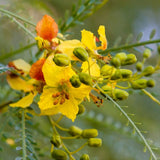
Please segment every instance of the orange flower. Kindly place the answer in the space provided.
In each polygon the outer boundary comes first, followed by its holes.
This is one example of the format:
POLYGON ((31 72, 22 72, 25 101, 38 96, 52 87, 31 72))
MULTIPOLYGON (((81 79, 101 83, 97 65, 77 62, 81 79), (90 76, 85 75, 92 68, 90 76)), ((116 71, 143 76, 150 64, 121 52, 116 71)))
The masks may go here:
POLYGON ((29 72, 30 77, 37 80, 41 80, 44 81, 44 77, 42 72, 42 68, 44 63, 46 59, 44 58, 41 59, 37 61, 33 64, 32 64, 31 68, 29 72))
POLYGON ((49 15, 44 15, 42 19, 38 22, 36 27, 37 35, 39 36, 45 40, 51 41, 51 40, 57 36, 58 30, 58 26, 52 17, 48 16, 49 15))

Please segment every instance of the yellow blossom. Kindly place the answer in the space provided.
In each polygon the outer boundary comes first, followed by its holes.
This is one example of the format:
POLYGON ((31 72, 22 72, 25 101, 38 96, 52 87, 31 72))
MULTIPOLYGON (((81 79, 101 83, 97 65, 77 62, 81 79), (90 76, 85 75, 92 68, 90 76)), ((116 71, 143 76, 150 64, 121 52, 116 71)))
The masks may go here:
POLYGON ((47 59, 42 69, 46 83, 46 85, 43 89, 43 92, 38 103, 41 110, 41 115, 54 115, 58 113, 60 113, 64 115, 74 121, 78 112, 78 104, 79 104, 83 101, 84 97, 88 96, 90 91, 91 91, 91 87, 82 84, 79 88, 74 88, 71 84, 69 80, 74 74, 75 74, 71 68, 71 66, 61 67, 57 66, 53 61, 53 55, 52 55, 47 58, 47 59))
POLYGON ((20 107, 24 108, 30 106, 30 105, 33 101, 34 98, 37 93, 37 90, 36 92, 35 88, 31 82, 31 80, 25 80, 25 76, 28 74, 31 67, 30 65, 23 60, 21 59, 17 59, 19 60, 13 60, 15 61, 8 63, 9 67, 13 67, 17 72, 17 73, 21 75, 21 77, 13 73, 9 73, 7 76, 7 80, 11 88, 13 89, 22 91, 26 93, 27 92, 31 92, 26 96, 25 96, 17 102, 15 103, 10 104, 10 106, 15 107, 20 107))
POLYGON ((79 60, 75 55, 74 57, 73 50, 77 47, 84 47, 82 48, 86 47, 78 40, 74 39, 75 40, 68 40, 63 42, 59 45, 56 47, 56 51, 59 52, 67 54, 71 60, 78 60, 79 62, 79 60))
POLYGON ((81 41, 87 48, 93 52, 97 50, 105 50, 107 47, 107 41, 105 33, 105 27, 102 25, 100 25, 98 31, 99 37, 100 35, 99 39, 101 43, 101 46, 98 46, 97 48, 96 43, 96 38, 93 33, 84 29, 81 31, 82 35, 81 41))

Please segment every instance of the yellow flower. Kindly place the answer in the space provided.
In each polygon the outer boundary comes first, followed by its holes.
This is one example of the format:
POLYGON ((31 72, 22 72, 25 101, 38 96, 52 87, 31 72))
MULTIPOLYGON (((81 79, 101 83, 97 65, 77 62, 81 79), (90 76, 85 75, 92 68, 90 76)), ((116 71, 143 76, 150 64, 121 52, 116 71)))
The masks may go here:
POLYGON ((78 40, 74 39, 75 40, 68 40, 63 42, 59 45, 56 47, 56 51, 59 52, 67 54, 71 60, 78 60, 79 62, 79 60, 75 55, 74 57, 73 50, 77 47, 84 47, 82 48, 86 47, 78 40))
POLYGON ((18 101, 18 102, 10 104, 11 107, 20 107, 24 108, 28 107, 32 103, 34 98, 37 93, 33 85, 34 84, 29 81, 31 80, 27 80, 23 79, 28 74, 31 66, 23 60, 21 59, 19 59, 9 63, 8 66, 14 68, 23 78, 21 78, 17 75, 13 73, 9 73, 7 76, 7 80, 11 88, 13 89, 22 91, 26 93, 27 92, 29 92, 29 94, 18 101))
POLYGON ((43 89, 43 92, 38 103, 41 110, 41 115, 54 115, 58 113, 60 113, 64 115, 74 121, 78 112, 78 104, 82 102, 84 98, 84 97, 88 96, 90 91, 91 91, 91 87, 82 84, 79 88, 74 88, 71 84, 69 80, 74 74, 75 74, 71 68, 71 66, 64 67, 60 67, 56 65, 55 64, 52 59, 53 59, 53 55, 52 55, 47 58, 47 59, 42 69, 46 83, 46 85, 43 89))
POLYGON ((99 39, 101 43, 101 46, 98 46, 97 48, 96 43, 96 38, 93 33, 84 29, 81 31, 82 35, 81 41, 87 48, 93 52, 97 50, 105 50, 107 47, 107 41, 105 33, 105 27, 102 25, 100 25, 98 31, 99 37, 100 35, 99 39))

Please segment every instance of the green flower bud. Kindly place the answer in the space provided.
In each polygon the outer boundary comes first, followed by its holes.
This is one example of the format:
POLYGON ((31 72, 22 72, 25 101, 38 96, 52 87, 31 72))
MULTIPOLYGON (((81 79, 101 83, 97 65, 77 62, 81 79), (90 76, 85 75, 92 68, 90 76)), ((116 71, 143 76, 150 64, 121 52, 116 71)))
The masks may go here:
POLYGON ((125 91, 120 89, 115 89, 114 92, 116 100, 122 100, 127 99, 129 95, 128 92, 125 91))
POLYGON ((54 61, 56 65, 61 66, 68 66, 70 64, 70 60, 67 54, 55 54, 54 59, 53 57, 53 61, 54 61))
POLYGON ((115 57, 119 58, 122 64, 127 58, 127 56, 125 52, 121 52, 117 54, 116 55, 115 57))
POLYGON ((93 147, 101 147, 102 145, 102 140, 99 138, 90 138, 88 141, 88 146, 93 147))
POLYGON ((73 75, 70 79, 70 81, 73 87, 77 88, 80 87, 81 83, 78 75, 73 75))
POLYGON ((123 65, 129 65, 134 64, 137 60, 136 56, 133 54, 128 54, 126 59, 125 60, 122 64, 123 65))
POLYGON ((84 138, 93 138, 98 136, 98 131, 95 129, 85 129, 84 131, 83 129, 82 136, 84 138))
POLYGON ((69 134, 73 136, 81 135, 82 131, 82 129, 76 126, 71 126, 69 129, 69 134))
POLYGON ((119 58, 117 57, 113 57, 111 61, 111 64, 117 68, 121 66, 121 62, 119 58))
POLYGON ((105 86, 102 86, 102 89, 106 92, 113 90, 112 89, 112 87, 107 85, 103 85, 105 86))
POLYGON ((123 79, 124 78, 130 78, 132 75, 132 71, 127 69, 120 69, 120 73, 123 79))
POLYGON ((122 78, 130 78, 132 75, 132 71, 127 69, 118 69, 120 70, 116 70, 116 71, 111 78, 113 80, 119 79, 122 78))
POLYGON ((152 79, 151 79, 147 81, 147 87, 154 87, 155 85, 155 81, 152 79))
POLYGON ((80 160, 90 160, 90 159, 88 154, 83 154, 80 158, 80 160))
POLYGON ((152 75, 155 71, 154 67, 152 66, 148 66, 141 72, 145 75, 143 76, 148 76, 152 75))
POLYGON ((85 108, 84 105, 80 104, 78 105, 79 109, 78 114, 79 115, 85 112, 85 108))
POLYGON ((115 73, 116 69, 112 66, 105 64, 107 65, 105 65, 101 68, 101 72, 100 70, 102 76, 106 76, 113 75, 115 73))
POLYGON ((56 160, 67 160, 67 153, 62 150, 53 150, 52 154, 52 158, 54 158, 56 160))
POLYGON ((81 47, 78 47, 74 49, 73 52, 73 53, 76 57, 82 61, 87 61, 88 59, 88 53, 85 49, 81 47))
POLYGON ((136 67, 137 71, 142 71, 143 65, 143 63, 141 62, 137 62, 136 67))
POLYGON ((151 55, 151 50, 147 48, 146 48, 143 53, 143 57, 145 58, 149 58, 151 55))
POLYGON ((146 83, 147 85, 147 80, 145 79, 139 79, 135 81, 133 81, 131 85, 133 89, 143 89, 147 87, 146 83))
POLYGON ((82 72, 80 74, 79 72, 79 77, 80 81, 86 85, 90 85, 91 87, 92 83, 92 79, 90 75, 86 73, 82 72))
POLYGON ((54 135, 51 141, 51 142, 54 146, 58 148, 61 144, 62 143, 61 139, 59 135, 54 135))

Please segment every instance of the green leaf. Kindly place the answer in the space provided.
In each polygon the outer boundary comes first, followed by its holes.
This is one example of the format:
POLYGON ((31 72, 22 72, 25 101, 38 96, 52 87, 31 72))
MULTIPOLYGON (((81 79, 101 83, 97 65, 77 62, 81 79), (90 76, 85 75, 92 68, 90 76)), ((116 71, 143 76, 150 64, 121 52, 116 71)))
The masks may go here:
POLYGON ((141 31, 137 36, 136 41, 138 41, 139 42, 143 36, 143 33, 141 31))
POLYGON ((156 33, 156 31, 157 30, 153 29, 150 34, 149 38, 152 39, 153 39, 156 33))

